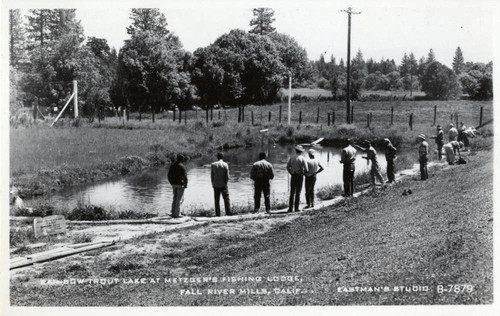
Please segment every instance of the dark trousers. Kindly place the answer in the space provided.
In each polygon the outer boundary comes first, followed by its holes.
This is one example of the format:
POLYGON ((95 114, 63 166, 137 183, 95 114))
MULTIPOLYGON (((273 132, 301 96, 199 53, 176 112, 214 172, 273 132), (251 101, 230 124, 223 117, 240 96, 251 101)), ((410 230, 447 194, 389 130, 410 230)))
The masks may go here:
POLYGON ((261 195, 264 194, 264 200, 266 212, 270 212, 270 185, 269 180, 256 180, 254 183, 254 201, 255 205, 254 209, 257 213, 260 208, 261 195))
POLYGON ((308 206, 314 206, 314 189, 316 181, 316 175, 312 176, 305 176, 305 192, 306 202, 308 206))
POLYGON ((302 189, 303 181, 303 175, 297 174, 292 174, 291 177, 290 197, 289 200, 289 212, 293 211, 293 206, 295 206, 295 211, 299 211, 300 198, 300 194, 302 189))
POLYGON ((220 203, 219 205, 220 197, 221 193, 224 201, 224 203, 225 211, 226 215, 231 215, 230 204, 229 194, 227 186, 223 187, 219 187, 219 188, 214 187, 214 191, 215 209, 216 216, 221 216, 220 211, 220 203))
POLYGON ((344 164, 343 175, 344 188, 344 192, 346 196, 352 196, 354 192, 354 178, 355 168, 354 164, 344 164))
POLYGON ((388 182, 393 182, 395 179, 395 165, 394 160, 390 160, 392 159, 388 160, 387 161, 387 172, 388 182))
POLYGON ((438 156, 438 157, 439 162, 442 158, 442 154, 443 144, 437 144, 438 156))
POLYGON ((421 180, 427 180, 428 178, 427 160, 425 159, 421 160, 420 161, 420 166, 421 180))

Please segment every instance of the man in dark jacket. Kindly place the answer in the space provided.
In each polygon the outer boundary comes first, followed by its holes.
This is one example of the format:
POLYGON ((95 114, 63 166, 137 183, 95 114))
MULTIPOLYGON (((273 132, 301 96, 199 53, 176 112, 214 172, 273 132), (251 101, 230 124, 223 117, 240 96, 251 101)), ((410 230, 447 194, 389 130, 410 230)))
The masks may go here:
POLYGON ((183 199, 184 191, 187 187, 188 182, 186 169, 183 163, 186 160, 184 156, 178 153, 177 160, 169 167, 168 177, 169 183, 172 185, 173 193, 172 209, 171 212, 173 218, 177 218, 181 217, 180 212, 180 207, 182 203, 183 199))
POLYGON ((254 183, 254 203, 255 201, 254 213, 257 213, 259 211, 260 207, 261 194, 264 193, 265 208, 267 213, 270 213, 270 185, 269 181, 274 178, 274 174, 272 165, 266 160, 266 153, 263 152, 259 154, 259 161, 255 162, 252 167, 250 172, 250 176, 254 183))
POLYGON ((396 158, 396 153, 397 149, 392 145, 391 141, 387 138, 384 139, 386 147, 385 150, 385 155, 387 163, 387 172, 388 182, 391 183, 395 180, 395 172, 394 174, 395 169, 395 165, 394 161, 396 158))

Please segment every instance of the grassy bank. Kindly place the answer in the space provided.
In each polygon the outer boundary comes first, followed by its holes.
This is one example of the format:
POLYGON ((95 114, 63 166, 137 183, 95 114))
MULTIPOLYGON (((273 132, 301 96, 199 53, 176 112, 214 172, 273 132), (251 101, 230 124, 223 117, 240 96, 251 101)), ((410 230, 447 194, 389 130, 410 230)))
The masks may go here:
MULTIPOLYGON (((421 133, 428 135, 434 134, 433 119, 433 108, 437 106, 437 123, 444 125, 450 122, 450 115, 458 111, 460 120, 471 126, 479 125, 479 108, 483 107, 483 122, 492 118, 492 102, 452 101, 397 101, 393 102, 354 102, 354 124, 346 125, 344 118, 344 104, 339 102, 306 102, 293 104, 292 126, 286 126, 287 117, 286 104, 282 104, 282 118, 279 124, 279 105, 265 106, 246 106, 245 111, 245 122, 237 123, 238 109, 216 110, 212 113, 213 121, 205 122, 205 111, 188 111, 181 122, 172 120, 173 113, 164 113, 156 116, 156 122, 152 123, 148 114, 142 115, 142 121, 133 118, 125 123, 116 118, 108 118, 104 121, 89 124, 82 121, 77 128, 67 121, 59 123, 56 128, 50 128, 43 121, 30 128, 10 128, 10 162, 11 184, 20 188, 22 196, 39 195, 71 185, 86 183, 133 172, 155 165, 167 163, 179 152, 191 157, 235 147, 252 146, 267 142, 267 133, 259 133, 260 129, 268 128, 271 141, 284 143, 291 142, 308 142, 324 136, 324 145, 340 145, 343 139, 350 137, 360 140, 369 139, 379 145, 386 136, 398 147, 407 146, 415 141, 416 136, 421 133), (327 126, 327 113, 335 113, 335 124, 327 126), (414 113, 414 125, 412 131, 407 123, 410 113, 414 113), (391 126, 390 109, 394 107, 394 118, 391 126), (370 112, 372 119, 368 128, 366 119, 370 112), (302 111, 302 124, 297 123, 302 111), (317 122, 318 108, 320 116, 317 122), (252 111, 254 119, 252 124, 252 111)), ((490 125, 480 130, 483 136, 471 142, 487 148, 492 141, 483 141, 493 134, 490 125)))
POLYGON ((139 239, 125 253, 118 247, 93 252, 91 256, 82 256, 77 260, 46 263, 39 274, 32 275, 28 281, 12 281, 11 286, 11 305, 55 306, 66 305, 88 306, 241 305, 408 305, 431 304, 490 304, 493 300, 493 226, 493 204, 492 151, 480 151, 469 156, 467 164, 431 171, 428 181, 417 181, 411 178, 388 188, 343 203, 334 207, 303 215, 288 223, 279 224, 268 232, 258 236, 248 234, 244 225, 253 225, 258 223, 242 224, 237 233, 212 226, 206 227, 198 234, 190 232, 176 236, 175 243, 169 235, 157 234, 139 239), (65 279, 70 278, 118 278, 119 284, 96 285, 90 284, 49 286, 40 284, 39 279, 65 279), (163 280, 178 277, 219 277, 219 282, 171 283, 163 280), (390 287, 390 292, 342 292, 339 288, 357 287, 390 287), (438 293, 439 285, 469 285, 468 290, 457 293, 438 293), (210 295, 208 290, 234 289, 236 294, 210 295), (232 277, 255 277, 249 281, 230 282, 221 278, 232 277), (147 284, 122 283, 131 278, 147 278, 147 284), (427 288, 427 290, 393 291, 401 286, 427 288), (260 290, 265 289, 270 295, 251 294, 247 289, 260 290), (185 290, 200 291, 200 295, 188 295, 185 290), (149 278, 160 278, 161 282, 151 283, 149 278), (412 194, 401 195, 411 188, 412 194), (278 276, 291 276, 283 280, 278 276), (293 289, 301 289, 293 294, 293 289))

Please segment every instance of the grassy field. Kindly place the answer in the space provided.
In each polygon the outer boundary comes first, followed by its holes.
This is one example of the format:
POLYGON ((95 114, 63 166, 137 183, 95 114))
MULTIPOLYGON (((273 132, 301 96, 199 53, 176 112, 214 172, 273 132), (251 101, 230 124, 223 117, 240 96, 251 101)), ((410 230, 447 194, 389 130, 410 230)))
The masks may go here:
POLYGON ((291 222, 275 224, 270 230, 265 229, 269 222, 259 221, 230 224, 216 224, 172 235, 161 233, 139 238, 130 245, 120 245, 37 266, 37 273, 25 272, 23 277, 11 282, 10 301, 13 306, 142 306, 213 305, 353 305, 488 304, 493 303, 493 159, 491 150, 474 151, 468 158, 468 164, 433 169, 425 182, 409 178, 388 188, 313 213, 303 214, 291 222), (101 278, 120 280, 117 284, 41 285, 40 279, 101 278), (218 277, 219 282, 187 282, 169 283, 165 278, 218 277), (353 287, 389 287, 387 292, 343 291, 353 287), (235 294, 217 295, 208 291, 234 289, 235 294), (459 292, 445 293, 438 289, 459 285, 459 292), (254 277, 245 281, 224 281, 223 277, 254 277), (130 282, 136 278, 145 278, 145 284, 130 282), (409 190, 413 193, 401 195, 409 190))
MULTIPOLYGON (((104 121, 90 124, 82 122, 78 128, 62 121, 57 128, 49 128, 46 122, 38 122, 33 128, 10 128, 10 169, 12 184, 21 187, 25 195, 41 194, 70 185, 94 181, 144 168, 156 164, 167 163, 177 153, 184 153, 191 157, 225 148, 254 145, 263 142, 267 136, 258 130, 269 127, 269 136, 277 142, 308 142, 320 137, 325 137, 324 145, 339 145, 344 138, 351 137, 360 140, 369 139, 380 144, 385 137, 390 138, 396 146, 410 146, 419 134, 431 135, 436 132, 433 126, 433 108, 437 106, 437 123, 446 126, 451 120, 451 114, 459 112, 459 121, 464 121, 467 126, 479 126, 479 108, 483 107, 483 123, 493 117, 492 102, 454 101, 394 101, 390 102, 354 102, 354 124, 345 125, 345 105, 341 102, 305 102, 292 104, 291 127, 287 127, 287 104, 278 104, 266 106, 245 106, 245 122, 238 123, 238 109, 214 110, 211 115, 213 119, 206 123, 205 111, 187 111, 181 122, 172 120, 173 112, 157 115, 155 124, 150 119, 150 115, 144 113, 142 121, 132 119, 124 123, 117 118, 108 118, 104 121), (413 131, 409 128, 408 119, 413 112, 413 131), (370 127, 366 126, 369 113, 372 117, 370 127), (328 113, 332 114, 331 121, 332 125, 328 126, 328 113), (393 125, 391 125, 391 108, 394 109, 393 125), (283 110, 279 123, 279 107, 283 110)), ((492 136, 492 124, 481 129, 481 135, 492 136)), ((481 147, 485 141, 479 137, 472 143, 481 147)))

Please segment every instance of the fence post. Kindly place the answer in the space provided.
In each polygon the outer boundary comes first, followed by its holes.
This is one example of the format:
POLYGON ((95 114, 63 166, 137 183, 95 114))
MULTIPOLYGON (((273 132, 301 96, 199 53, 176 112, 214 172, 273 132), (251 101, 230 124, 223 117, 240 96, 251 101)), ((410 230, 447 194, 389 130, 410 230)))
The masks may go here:
POLYGON ((219 108, 218 115, 218 119, 221 120, 221 113, 219 108))
POLYGON ((33 104, 33 119, 36 120, 38 116, 38 101, 36 98, 33 104))
POLYGON ((206 111, 206 122, 208 125, 209 119, 209 111, 208 106, 207 104, 206 111))
POLYGON ((251 111, 251 124, 254 125, 254 113, 255 112, 251 111))
POLYGON ((282 111, 282 105, 280 105, 279 108, 279 123, 281 123, 282 111))
POLYGON ((187 124, 187 111, 184 111, 184 120, 186 126, 187 124))
POLYGON ((372 122, 372 116, 373 118, 372 112, 369 113, 369 116, 370 126, 372 122))
POLYGON ((152 122, 155 123, 155 109, 153 105, 152 108, 152 122))
POLYGON ((336 111, 332 112, 332 125, 336 124, 335 123, 335 112, 336 111))
POLYGON ((433 126, 437 125, 436 124, 437 110, 437 105, 434 105, 434 113, 433 126))
POLYGON ((241 114, 242 118, 241 121, 244 122, 245 120, 245 107, 243 104, 242 109, 242 116, 241 114))
POLYGON ((176 119, 176 107, 174 107, 173 110, 173 120, 175 123, 176 119))
POLYGON ((239 105, 238 108, 238 123, 242 122, 241 121, 241 105, 239 105))
POLYGON ((393 125, 394 111, 394 107, 391 107, 391 125, 393 125))
POLYGON ((459 114, 460 113, 456 112, 455 123, 456 121, 456 128, 458 128, 459 118, 459 114))
POLYGON ((271 113, 269 110, 268 117, 268 122, 272 121, 271 120, 271 113))
POLYGON ((409 125, 411 130, 413 130, 413 113, 411 113, 409 119, 409 125))
POLYGON ((260 116, 260 125, 262 125, 262 111, 261 109, 260 116))
POLYGON ((370 115, 368 112, 367 117, 367 128, 371 127, 370 126, 370 115))
POLYGON ((480 110, 480 115, 479 126, 483 125, 482 124, 483 118, 483 107, 481 107, 480 110))
POLYGON ((213 121, 213 106, 211 106, 210 111, 210 121, 213 121))
POLYGON ((300 111, 299 114, 299 124, 303 123, 302 122, 302 111, 300 111))
POLYGON ((179 108, 179 122, 177 123, 181 124, 182 122, 182 112, 179 108))
POLYGON ((328 121, 327 126, 330 126, 330 113, 327 114, 328 118, 328 121))
POLYGON ((350 121, 351 125, 354 121, 353 122, 354 114, 353 116, 354 110, 354 105, 351 105, 351 123, 350 121))
POLYGON ((454 114, 452 113, 450 117, 450 121, 453 122, 454 114))
POLYGON ((319 121, 319 107, 318 105, 317 112, 317 122, 316 122, 318 125, 319 121))

